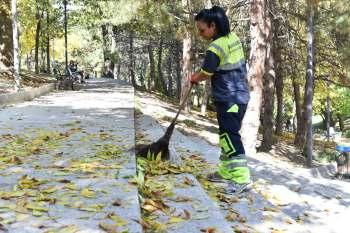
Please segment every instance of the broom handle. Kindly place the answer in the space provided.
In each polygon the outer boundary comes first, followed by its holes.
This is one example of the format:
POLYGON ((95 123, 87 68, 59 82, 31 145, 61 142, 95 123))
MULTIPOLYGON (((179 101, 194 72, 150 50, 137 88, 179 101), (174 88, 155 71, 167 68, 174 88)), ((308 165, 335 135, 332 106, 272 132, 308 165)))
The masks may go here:
POLYGON ((175 122, 177 119, 181 111, 184 107, 188 98, 189 95, 193 86, 193 83, 191 83, 189 89, 186 93, 184 97, 183 101, 180 106, 176 115, 172 122, 172 124, 175 123, 175 122))

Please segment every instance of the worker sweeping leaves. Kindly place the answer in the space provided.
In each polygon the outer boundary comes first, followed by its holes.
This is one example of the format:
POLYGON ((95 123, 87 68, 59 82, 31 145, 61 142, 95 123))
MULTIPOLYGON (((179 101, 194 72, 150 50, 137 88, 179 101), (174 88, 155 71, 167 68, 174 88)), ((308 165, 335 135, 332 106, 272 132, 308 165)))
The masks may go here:
POLYGON ((234 32, 230 32, 229 22, 224 10, 221 7, 215 6, 210 9, 203 9, 195 16, 196 25, 201 38, 212 41, 207 49, 204 61, 200 71, 191 75, 191 82, 194 83, 205 80, 210 79, 212 86, 212 93, 217 112, 217 118, 219 126, 220 145, 221 149, 220 163, 218 169, 215 173, 208 175, 208 180, 215 182, 223 182, 227 183, 225 191, 230 194, 238 194, 248 189, 251 182, 250 177, 250 170, 248 168, 244 149, 239 132, 249 99, 249 91, 247 81, 246 63, 241 42, 234 32))

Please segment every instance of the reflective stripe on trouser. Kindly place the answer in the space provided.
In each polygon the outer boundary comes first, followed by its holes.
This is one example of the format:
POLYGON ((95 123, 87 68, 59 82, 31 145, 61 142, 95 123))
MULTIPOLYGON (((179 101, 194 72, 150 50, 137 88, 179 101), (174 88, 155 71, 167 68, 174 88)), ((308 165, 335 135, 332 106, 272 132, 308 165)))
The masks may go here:
MULTIPOLYGON (((250 180, 250 171, 248 167, 247 168, 247 163, 246 159, 229 159, 231 160, 222 161, 219 165, 218 173, 225 179, 241 184, 244 183, 248 183, 250 180)), ((243 157, 243 154, 238 157, 243 157)))
POLYGON ((220 145, 222 153, 221 160, 218 172, 224 179, 231 180, 237 183, 246 183, 250 181, 250 172, 247 163, 244 149, 239 132, 241 125, 246 109, 246 105, 228 103, 224 102, 217 103, 216 101, 217 115, 219 125, 220 137, 220 145))
POLYGON ((246 109, 247 105, 239 104, 235 104, 227 102, 215 102, 216 107, 217 111, 217 118, 219 126, 220 141, 220 145, 222 152, 222 154, 228 157, 234 156, 240 154, 245 154, 245 152, 241 139, 239 132, 241 125, 246 109))

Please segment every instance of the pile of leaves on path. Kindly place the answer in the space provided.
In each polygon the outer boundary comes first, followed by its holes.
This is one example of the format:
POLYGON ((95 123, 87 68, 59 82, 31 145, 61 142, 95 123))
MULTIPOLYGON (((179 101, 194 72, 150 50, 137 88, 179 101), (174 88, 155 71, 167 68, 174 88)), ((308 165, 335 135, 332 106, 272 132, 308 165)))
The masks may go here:
MULTIPOLYGON (((140 200, 142 211, 142 221, 140 222, 146 232, 166 232, 170 228, 175 228, 186 221, 205 219, 209 218, 208 208, 200 203, 192 197, 175 195, 173 191, 176 188, 184 188, 194 186, 193 181, 185 175, 179 180, 177 175, 182 174, 191 174, 199 178, 203 175, 203 171, 210 171, 210 165, 203 160, 200 155, 196 154, 181 157, 183 161, 181 165, 176 165, 168 161, 161 161, 161 155, 150 155, 146 158, 139 157, 137 160, 138 168, 138 176, 132 181, 138 184, 140 195, 140 200), (187 203, 192 209, 183 209, 179 210, 175 207, 167 204, 176 202, 180 203, 187 203)), ((203 180, 203 182, 207 187, 212 196, 216 196, 218 192, 217 187, 208 182, 203 180)), ((205 229, 200 229, 200 232, 209 232, 213 233, 218 232, 215 228, 210 227, 205 229)))

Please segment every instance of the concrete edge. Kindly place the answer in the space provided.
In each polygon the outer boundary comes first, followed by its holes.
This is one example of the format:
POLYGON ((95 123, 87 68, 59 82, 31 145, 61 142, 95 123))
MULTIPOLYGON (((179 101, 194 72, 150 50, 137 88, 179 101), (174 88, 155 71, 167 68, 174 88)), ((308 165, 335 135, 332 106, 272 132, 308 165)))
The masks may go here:
POLYGON ((328 178, 333 178, 337 171, 337 166, 335 162, 322 166, 318 166, 320 167, 313 168, 309 170, 311 175, 314 177, 319 178, 319 177, 328 178))
POLYGON ((4 94, 0 95, 0 107, 3 107, 7 105, 14 104, 26 101, 29 101, 35 98, 48 93, 52 91, 56 88, 56 83, 50 83, 37 88, 32 88, 28 90, 20 92, 8 94, 4 94))

